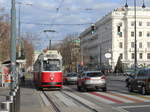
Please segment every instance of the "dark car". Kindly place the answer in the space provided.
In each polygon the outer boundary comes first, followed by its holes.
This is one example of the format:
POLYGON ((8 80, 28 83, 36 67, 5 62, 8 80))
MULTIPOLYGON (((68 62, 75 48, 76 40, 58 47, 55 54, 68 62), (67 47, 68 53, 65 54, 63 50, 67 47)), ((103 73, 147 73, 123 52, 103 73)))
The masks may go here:
POLYGON ((79 91, 85 91, 89 89, 102 89, 103 91, 107 91, 106 82, 106 76, 104 75, 105 74, 99 71, 87 71, 85 72, 84 72, 78 76, 77 83, 77 87, 79 91))
POLYGON ((125 81, 126 83, 126 87, 130 87, 129 86, 131 82, 135 77, 135 74, 129 74, 126 79, 125 81))
POLYGON ((130 92, 134 91, 138 91, 140 93, 144 95, 145 94, 150 93, 150 68, 148 69, 143 69, 139 71, 135 77, 136 78, 134 78, 130 80, 130 85, 129 83, 128 88, 130 92))
POLYGON ((65 75, 63 80, 64 82, 64 84, 67 84, 65 85, 70 84, 76 84, 77 80, 77 78, 78 74, 74 72, 70 73, 67 73, 66 77, 65 75))

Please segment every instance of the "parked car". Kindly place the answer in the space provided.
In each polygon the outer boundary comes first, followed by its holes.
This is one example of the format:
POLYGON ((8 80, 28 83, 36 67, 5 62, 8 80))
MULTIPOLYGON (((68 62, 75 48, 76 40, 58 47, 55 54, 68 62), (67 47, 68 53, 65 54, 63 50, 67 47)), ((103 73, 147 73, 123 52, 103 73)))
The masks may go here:
POLYGON ((139 71, 135 77, 136 78, 134 78, 131 80, 129 86, 128 84, 128 89, 130 92, 134 91, 138 91, 140 93, 144 95, 145 94, 149 93, 150 91, 150 68, 146 69, 139 70, 139 71))
POLYGON ((74 72, 70 73, 67 73, 67 75, 63 77, 65 78, 62 80, 64 80, 64 84, 76 84, 77 80, 77 78, 78 74, 74 72))
POLYGON ((126 87, 130 87, 129 86, 131 82, 135 77, 135 74, 129 74, 125 80, 126 84, 126 87))
POLYGON ((102 89, 103 91, 107 91, 106 80, 106 76, 104 75, 105 74, 99 71, 86 71, 88 72, 84 72, 78 76, 77 83, 77 87, 79 91, 87 91, 89 89, 102 89))

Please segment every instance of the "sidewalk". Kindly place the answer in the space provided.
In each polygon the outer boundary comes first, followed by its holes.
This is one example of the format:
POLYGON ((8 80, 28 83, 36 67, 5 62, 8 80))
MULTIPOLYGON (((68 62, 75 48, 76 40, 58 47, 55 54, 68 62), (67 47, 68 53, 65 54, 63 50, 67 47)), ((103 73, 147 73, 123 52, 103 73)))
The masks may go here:
POLYGON ((10 92, 9 88, 1 87, 0 88, 0 102, 6 101, 6 96, 9 96, 9 90, 10 92))
POLYGON ((40 96, 40 92, 35 89, 33 85, 31 80, 26 80, 26 81, 25 85, 21 86, 20 91, 20 96, 21 100, 19 101, 21 101, 20 112, 49 112, 47 108, 44 104, 40 96))

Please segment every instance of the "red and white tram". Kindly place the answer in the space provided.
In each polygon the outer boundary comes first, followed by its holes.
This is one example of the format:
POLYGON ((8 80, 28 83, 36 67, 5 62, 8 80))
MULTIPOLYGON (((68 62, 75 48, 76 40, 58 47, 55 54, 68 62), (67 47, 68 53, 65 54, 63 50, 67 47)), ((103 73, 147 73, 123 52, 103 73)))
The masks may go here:
POLYGON ((63 76, 62 71, 62 57, 60 53, 59 54, 57 50, 46 50, 48 51, 44 52, 39 55, 37 60, 34 65, 34 80, 35 84, 38 89, 49 88, 60 88, 61 90, 62 86, 62 82, 63 84, 62 79, 63 76))

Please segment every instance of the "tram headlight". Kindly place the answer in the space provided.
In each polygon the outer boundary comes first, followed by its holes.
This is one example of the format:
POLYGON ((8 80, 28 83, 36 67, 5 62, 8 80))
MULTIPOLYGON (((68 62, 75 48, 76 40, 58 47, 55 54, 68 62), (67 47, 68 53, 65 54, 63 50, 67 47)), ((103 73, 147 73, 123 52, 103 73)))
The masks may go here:
POLYGON ((50 80, 54 80, 53 76, 52 78, 51 76, 50 80))

